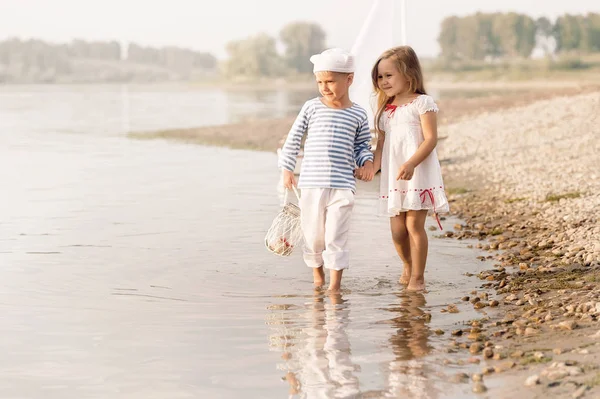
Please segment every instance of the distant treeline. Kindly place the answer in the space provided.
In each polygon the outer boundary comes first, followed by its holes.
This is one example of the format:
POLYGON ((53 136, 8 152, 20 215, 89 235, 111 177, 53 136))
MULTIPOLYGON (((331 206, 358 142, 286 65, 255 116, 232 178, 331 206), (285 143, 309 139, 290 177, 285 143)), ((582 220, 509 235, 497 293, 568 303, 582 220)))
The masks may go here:
POLYGON ((22 40, 14 38, 0 42, 0 82, 19 83, 44 82, 134 81, 175 80, 187 80, 200 76, 215 75, 217 70, 217 60, 213 55, 175 47, 165 47, 161 48, 145 47, 132 43, 124 47, 116 41, 104 42, 92 42, 77 40, 67 44, 53 44, 38 40, 22 40))
MULTIPOLYGON (((61 82, 109 82, 199 80, 223 78, 229 80, 255 80, 263 78, 294 78, 311 74, 312 66, 308 57, 326 48, 326 33, 322 27, 312 22, 297 21, 284 26, 276 37, 262 33, 226 44, 228 58, 220 63, 212 54, 175 47, 153 48, 131 43, 124 47, 119 42, 92 42, 77 40, 67 44, 53 44, 38 40, 11 39, 0 42, 0 83, 61 82)), ((481 69, 493 64, 509 63, 530 58, 535 48, 548 55, 549 69, 555 64, 564 69, 575 69, 585 67, 579 59, 582 55, 600 52, 600 14, 574 15, 565 14, 552 22, 547 18, 534 19, 527 15, 514 13, 478 13, 462 17, 454 16, 443 19, 438 40, 442 51, 435 65, 445 72, 460 71, 472 64, 481 69), (566 63, 563 54, 570 57, 566 63), (563 59, 553 59, 558 55, 563 59)))
POLYGON ((65 82, 114 82, 213 79, 219 76, 229 79, 245 80, 266 77, 304 75, 312 73, 312 65, 309 60, 310 55, 322 51, 325 47, 326 34, 320 26, 306 22, 295 22, 283 27, 277 39, 263 33, 227 44, 228 59, 221 63, 211 54, 174 47, 153 48, 131 43, 124 48, 117 41, 103 42, 93 42, 77 40, 67 44, 53 44, 39 40, 29 40, 11 39, 0 42, 0 83, 65 82), (278 38, 285 47, 284 54, 279 54, 277 48, 278 38))
POLYGON ((600 14, 592 13, 585 15, 572 15, 566 14, 560 17, 553 23, 547 18, 543 17, 536 20, 527 15, 514 13, 478 13, 462 17, 452 16, 443 20, 438 41, 441 48, 441 57, 445 59, 473 60, 496 59, 519 57, 528 58, 536 47, 542 49, 547 55, 568 53, 587 54, 600 51, 600 14))

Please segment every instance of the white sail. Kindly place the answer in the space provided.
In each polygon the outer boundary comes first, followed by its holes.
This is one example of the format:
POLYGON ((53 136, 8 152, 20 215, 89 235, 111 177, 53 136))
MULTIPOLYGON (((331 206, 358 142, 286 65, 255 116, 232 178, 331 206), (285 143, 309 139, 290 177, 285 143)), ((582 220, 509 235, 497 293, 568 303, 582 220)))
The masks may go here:
POLYGON ((371 77, 371 69, 378 57, 387 49, 406 43, 405 0, 375 0, 373 5, 356 39, 351 51, 356 56, 356 64, 354 82, 350 89, 350 98, 355 102, 364 107, 368 113, 370 126, 373 130, 374 111, 376 106, 371 77))

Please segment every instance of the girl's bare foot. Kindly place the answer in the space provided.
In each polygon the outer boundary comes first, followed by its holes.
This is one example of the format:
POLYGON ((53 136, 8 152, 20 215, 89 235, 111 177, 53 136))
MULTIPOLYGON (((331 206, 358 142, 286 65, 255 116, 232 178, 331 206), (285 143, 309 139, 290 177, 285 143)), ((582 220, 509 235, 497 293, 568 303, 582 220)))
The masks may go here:
POLYGON ((329 292, 334 293, 338 293, 340 290, 341 286, 341 282, 343 271, 344 270, 330 270, 330 279, 329 292))
POLYGON ((325 283, 325 276, 324 271, 322 266, 318 268, 313 268, 313 278, 314 286, 316 287, 320 287, 324 285, 325 283))
POLYGON ((296 377, 294 373, 288 371, 288 372, 284 378, 288 382, 290 386, 289 393, 291 395, 297 395, 300 391, 300 383, 296 377))
POLYGON ((337 281, 332 279, 330 282, 328 289, 328 292, 331 294, 337 294, 340 292, 341 286, 341 281, 339 280, 337 281))
POLYGON ((425 289, 425 282, 424 277, 414 277, 412 278, 411 278, 409 283, 406 289, 412 291, 424 291, 425 289))
POLYGON ((410 281, 411 277, 411 269, 409 265, 404 264, 403 271, 401 276, 399 280, 399 283, 403 285, 408 285, 410 281))

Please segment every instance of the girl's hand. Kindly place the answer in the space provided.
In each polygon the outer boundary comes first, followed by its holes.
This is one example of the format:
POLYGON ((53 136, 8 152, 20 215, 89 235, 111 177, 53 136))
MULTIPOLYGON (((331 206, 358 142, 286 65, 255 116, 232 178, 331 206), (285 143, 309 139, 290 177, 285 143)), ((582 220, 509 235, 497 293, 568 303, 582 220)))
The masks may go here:
POLYGON ((396 180, 411 180, 414 174, 414 170, 415 166, 409 162, 406 162, 399 168, 396 180))
POLYGON ((297 183, 295 179, 294 172, 284 169, 283 172, 283 186, 287 189, 292 189, 292 186, 296 187, 297 183))

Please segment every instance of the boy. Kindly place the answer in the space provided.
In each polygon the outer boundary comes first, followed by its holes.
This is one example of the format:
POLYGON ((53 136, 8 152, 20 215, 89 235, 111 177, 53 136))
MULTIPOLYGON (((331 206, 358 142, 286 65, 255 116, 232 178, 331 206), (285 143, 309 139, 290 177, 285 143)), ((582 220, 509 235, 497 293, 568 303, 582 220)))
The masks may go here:
POLYGON ((305 240, 304 261, 313 271, 314 284, 318 287, 324 284, 324 267, 330 270, 330 291, 339 291, 343 270, 349 267, 349 253, 347 245, 351 214, 354 203, 355 181, 354 173, 356 166, 360 167, 363 180, 370 181, 373 177, 373 156, 370 146, 371 137, 366 111, 349 99, 349 89, 354 77, 354 56, 338 48, 326 50, 309 58, 314 65, 313 70, 321 97, 309 100, 304 104, 289 133, 280 155, 279 165, 283 170, 283 186, 288 189, 297 186, 302 189, 300 202, 301 214, 301 224, 305 240), (305 132, 307 134, 299 182, 295 181, 294 172, 297 155, 305 132))

